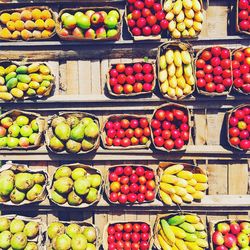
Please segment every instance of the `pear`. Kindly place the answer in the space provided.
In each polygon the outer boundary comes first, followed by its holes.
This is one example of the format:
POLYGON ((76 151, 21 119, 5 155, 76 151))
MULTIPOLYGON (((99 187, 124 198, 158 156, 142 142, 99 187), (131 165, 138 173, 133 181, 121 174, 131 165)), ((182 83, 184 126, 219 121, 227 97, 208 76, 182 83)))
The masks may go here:
POLYGON ((79 250, 86 249, 87 245, 87 241, 86 237, 82 234, 76 234, 72 239, 71 246, 72 250, 79 250))
POLYGON ((23 191, 30 190, 28 189, 32 188, 35 182, 34 183, 34 178, 32 174, 28 173, 19 173, 15 175, 15 186, 18 190, 23 191))
POLYGON ((40 173, 35 173, 34 175, 33 173, 34 182, 37 184, 44 184, 46 179, 44 174, 40 173))
POLYGON ((88 175, 87 178, 89 181, 91 185, 91 187, 96 188, 98 188, 101 184, 102 180, 100 175, 98 174, 91 174, 93 175, 88 175))
POLYGON ((78 125, 74 127, 71 131, 70 138, 75 141, 81 142, 82 141, 84 137, 85 125, 83 123, 79 123, 78 125))
POLYGON ((84 124, 85 127, 90 124, 94 122, 92 118, 88 117, 83 117, 85 118, 82 118, 80 122, 83 124, 84 124))
POLYGON ((58 168, 55 173, 54 176, 54 177, 56 180, 62 177, 70 177, 72 172, 70 168, 66 166, 61 166, 63 167, 58 168))
POLYGON ((23 249, 26 250, 38 250, 38 245, 34 242, 28 242, 25 248, 23 249))
POLYGON ((95 245, 91 243, 87 243, 87 246, 85 250, 96 250, 96 246, 95 245))
POLYGON ((82 202, 83 201, 81 197, 77 195, 74 191, 71 191, 68 196, 67 199, 69 204, 73 206, 77 206, 81 204, 82 202))
POLYGON ((0 233, 0 248, 3 249, 9 248, 11 244, 11 241, 12 235, 10 231, 4 231, 0 233))
POLYGON ((51 239, 55 238, 57 236, 64 234, 65 230, 65 226, 60 222, 53 222, 49 225, 48 230, 48 237, 51 239))
POLYGON ((87 136, 87 137, 95 139, 99 134, 99 128, 97 124, 93 122, 94 123, 91 123, 85 127, 85 136, 87 136))
POLYGON ((78 178, 74 183, 74 188, 75 192, 79 195, 84 195, 88 193, 89 192, 90 184, 90 183, 86 177, 80 177, 82 178, 78 178))
POLYGON ((91 227, 85 227, 83 230, 83 234, 86 238, 89 243, 93 243, 96 239, 96 232, 95 228, 91 227))
POLYGON ((73 170, 71 176, 74 181, 81 177, 87 176, 86 175, 87 173, 85 169, 83 168, 77 168, 73 170))
POLYGON ((94 188, 91 187, 85 199, 87 203, 91 203, 96 201, 97 199, 98 194, 98 190, 94 188))
POLYGON ((4 232, 3 231, 9 230, 10 226, 10 220, 8 218, 4 217, 0 217, 0 232, 4 232))
POLYGON ((70 134, 71 130, 69 125, 67 123, 63 122, 59 123, 55 128, 55 134, 59 140, 66 141, 70 138, 70 134))
POLYGON ((0 175, 1 176, 9 176, 14 178, 15 176, 14 172, 11 170, 5 170, 1 172, 0 175))
POLYGON ((34 221, 32 221, 28 222, 25 226, 23 231, 26 235, 29 238, 34 238, 38 235, 39 231, 39 225, 38 223, 34 221))
POLYGON ((89 141, 84 139, 82 142, 82 149, 83 151, 87 151, 93 148, 94 146, 94 144, 89 141))
POLYGON ((59 204, 64 204, 67 200, 66 198, 54 190, 51 192, 51 197, 53 201, 59 204))
POLYGON ((62 194, 64 194, 68 193, 72 190, 73 184, 73 180, 71 178, 67 177, 63 177, 61 178, 60 178, 54 182, 54 187, 56 191, 62 194))
MULTIPOLYGON (((55 249, 58 250, 67 250, 71 248, 71 240, 69 236, 65 234, 61 234, 63 235, 59 235, 56 239, 55 244, 55 249)), ((83 249, 82 247, 81 249, 83 249)))
POLYGON ((10 194, 14 188, 14 178, 12 176, 8 175, 1 175, 0 178, 0 184, 1 182, 0 189, 0 195, 2 196, 6 196, 10 194))
POLYGON ((64 150, 64 144, 55 136, 54 136, 50 139, 49 146, 52 150, 57 151, 59 152, 64 150))
POLYGON ((60 116, 55 118, 52 120, 52 121, 51 125, 54 129, 59 123, 66 122, 66 119, 63 117, 60 116))
POLYGON ((68 152, 71 153, 78 153, 81 149, 81 143, 75 141, 70 139, 70 140, 67 141, 66 146, 68 152))
POLYGON ((35 200, 40 196, 43 191, 43 187, 41 185, 37 184, 36 184, 27 192, 26 196, 29 201, 33 201, 35 200))
POLYGON ((66 120, 66 123, 72 128, 76 127, 79 123, 80 122, 78 118, 77 117, 72 115, 73 116, 69 116, 66 120))
POLYGON ((73 223, 69 225, 68 225, 66 229, 66 234, 71 238, 77 234, 81 233, 81 227, 77 224, 73 223))
POLYGON ((10 199, 12 202, 17 204, 22 202, 25 198, 25 193, 20 191, 19 190, 15 188, 11 193, 10 195, 10 199))
POLYGON ((13 234, 17 233, 22 232, 25 226, 24 222, 22 220, 18 219, 13 219, 10 224, 10 232, 13 234))
POLYGON ((27 237, 23 232, 19 232, 19 233, 14 234, 12 238, 11 239, 11 247, 16 250, 21 250, 25 248, 27 244, 27 237))

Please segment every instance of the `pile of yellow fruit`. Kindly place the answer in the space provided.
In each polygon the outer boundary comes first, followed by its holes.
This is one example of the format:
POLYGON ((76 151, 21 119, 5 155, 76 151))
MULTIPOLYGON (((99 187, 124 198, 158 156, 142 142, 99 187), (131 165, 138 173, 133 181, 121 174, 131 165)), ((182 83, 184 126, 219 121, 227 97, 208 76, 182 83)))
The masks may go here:
POLYGON ((205 192, 208 187, 208 180, 207 175, 200 173, 193 173, 189 170, 185 170, 185 167, 181 164, 177 164, 166 168, 163 173, 160 179, 160 188, 159 192, 161 200, 168 205, 172 205, 173 203, 180 204, 184 202, 190 203, 194 200, 201 200, 205 196, 205 192))
POLYGON ((16 40, 21 39, 25 40, 34 39, 38 40, 41 39, 46 39, 50 38, 53 34, 55 27, 55 21, 52 14, 50 10, 46 9, 41 9, 36 8, 32 9, 18 9, 11 11, 2 12, 0 16, 0 22, 1 26, 0 33, 0 39, 10 39, 16 40))
POLYGON ((10 101, 14 99, 23 99, 24 97, 28 97, 33 98, 37 96, 48 96, 52 89, 54 82, 54 77, 51 72, 50 68, 46 64, 40 63, 32 63, 28 65, 18 65, 14 64, 4 65, 0 66, 0 99, 6 101, 10 101))
POLYGON ((168 30, 170 31, 172 37, 176 39, 181 38, 190 38, 195 37, 201 32, 203 19, 202 8, 201 2, 198 0, 166 0, 164 4, 164 9, 167 13, 166 18, 169 22, 168 30))
POLYGON ((159 244, 158 249, 169 250, 173 249, 180 250, 202 250, 208 248, 208 243, 206 230, 204 225, 201 220, 197 215, 193 214, 186 214, 182 215, 176 214, 178 215, 171 215, 160 219, 158 223, 157 232, 156 232, 158 244, 159 244))
POLYGON ((160 86, 160 90, 163 96, 167 97, 171 99, 182 99, 184 98, 193 92, 195 85, 195 80, 193 67, 192 56, 188 49, 188 47, 183 44, 177 45, 171 44, 167 44, 160 47, 160 52, 158 60, 158 66, 159 70, 158 74, 158 78, 160 86))

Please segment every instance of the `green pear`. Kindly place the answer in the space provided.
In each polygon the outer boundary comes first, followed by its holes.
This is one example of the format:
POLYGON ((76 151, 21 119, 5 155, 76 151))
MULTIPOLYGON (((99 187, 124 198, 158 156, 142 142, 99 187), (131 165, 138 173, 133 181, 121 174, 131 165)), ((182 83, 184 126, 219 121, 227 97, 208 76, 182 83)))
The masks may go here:
POLYGON ((80 122, 83 124, 84 124, 85 127, 90 124, 95 122, 94 121, 92 118, 88 117, 83 117, 85 118, 82 118, 80 122))
POLYGON ((0 195, 2 196, 6 196, 10 194, 14 188, 14 178, 12 176, 8 175, 1 175, 0 178, 0 184, 1 182, 0 189, 0 195))
POLYGON ((86 237, 82 234, 76 234, 72 239, 71 246, 72 250, 81 250, 86 249, 87 245, 87 241, 86 237))
POLYGON ((66 166, 61 166, 63 167, 58 168, 55 173, 54 176, 54 177, 56 180, 62 177, 70 177, 72 172, 70 168, 66 166))
POLYGON ((78 125, 80 121, 79 120, 76 116, 70 116, 66 119, 66 123, 72 128, 74 128, 78 125))
POLYGON ((33 174, 29 173, 19 173, 15 175, 15 187, 21 191, 25 191, 30 189, 31 188, 32 188, 35 183, 34 181, 34 177, 33 174))
POLYGON ((43 188, 40 184, 36 184, 27 192, 26 197, 29 201, 33 201, 37 199, 41 194, 43 192, 43 188))
POLYGON ((51 192, 51 197, 53 201, 59 204, 64 204, 67 200, 66 198, 54 190, 51 192))
POLYGON ((60 116, 55 118, 54 118, 51 123, 51 126, 54 128, 59 124, 63 122, 66 122, 66 119, 64 117, 60 116))
POLYGON ((93 148, 94 146, 94 144, 89 141, 84 139, 82 142, 82 149, 83 151, 87 151, 93 148))
POLYGON ((34 242, 28 242, 25 248, 23 249, 26 250, 38 250, 38 245, 34 242))
POLYGON ((82 202, 83 201, 81 197, 77 195, 74 191, 71 191, 68 196, 67 198, 69 205, 76 206, 80 205, 82 202))
POLYGON ((78 153, 81 149, 81 143, 75 141, 70 139, 70 141, 69 139, 66 143, 66 148, 69 153, 78 153))
POLYGON ((57 151, 59 152, 64 150, 64 144, 55 136, 53 136, 50 140, 49 145, 52 150, 57 151))
POLYGON ((79 195, 84 195, 88 193, 89 192, 90 184, 90 183, 86 177, 81 177, 77 179, 74 183, 74 188, 75 192, 79 195))
POLYGON ((66 234, 71 238, 77 234, 81 233, 81 227, 77 224, 73 223, 69 225, 68 225, 66 229, 66 234))
POLYGON ((96 231, 94 227, 85 227, 83 230, 83 234, 86 238, 89 243, 93 243, 96 239, 96 231))
POLYGON ((102 180, 100 175, 98 174, 90 174, 92 175, 88 175, 87 177, 90 182, 91 186, 91 187, 96 188, 98 188, 101 184, 102 180))
POLYGON ((69 125, 67 123, 63 122, 61 123, 60 123, 56 126, 55 130, 55 134, 59 140, 66 141, 70 138, 70 134, 71 130, 69 125))
POLYGON ((22 202, 23 201, 24 201, 26 195, 25 193, 20 191, 16 188, 14 188, 14 189, 10 194, 10 199, 13 203, 18 204, 22 202))
POLYGON ((59 235, 56 239, 55 246, 56 250, 69 250, 71 247, 71 240, 69 236, 65 234, 61 234, 63 235, 59 235))
POLYGON ((71 176, 74 181, 81 177, 87 176, 86 175, 87 173, 85 169, 83 168, 77 168, 73 170, 71 176))
POLYGON ((71 178, 67 177, 63 177, 61 178, 60 178, 54 182, 54 187, 56 191, 62 194, 64 194, 68 193, 72 190, 73 184, 73 180, 71 178))
POLYGON ((65 230, 65 226, 60 222, 53 222, 49 225, 48 230, 48 237, 51 239, 55 238, 57 236, 64 234, 65 230))
POLYGON ((97 124, 93 122, 93 123, 90 124, 85 127, 85 136, 86 136, 93 139, 97 138, 97 137, 99 134, 99 128, 97 124))
POLYGON ((23 232, 19 232, 19 233, 14 234, 11 239, 11 247, 16 250, 21 250, 25 248, 27 244, 27 237, 23 232))
POLYGON ((10 226, 10 220, 8 218, 4 217, 0 217, 0 232, 4 232, 3 231, 9 230, 10 226))
POLYGON ((37 173, 33 174, 33 177, 35 184, 44 184, 46 179, 44 174, 42 173, 37 173))
POLYGON ((85 199, 87 203, 91 203, 96 201, 97 199, 98 194, 98 190, 94 188, 91 187, 89 190, 89 191, 85 199))
POLYGON ((4 231, 0 233, 0 248, 3 249, 9 248, 11 244, 11 241, 12 235, 10 231, 4 231))
POLYGON ((13 234, 17 233, 22 232, 25 226, 25 224, 22 220, 18 219, 13 219, 10 224, 10 232, 13 234))
POLYGON ((32 221, 28 222, 25 226, 23 231, 26 235, 29 238, 34 238, 38 235, 39 231, 39 225, 38 223, 34 221, 32 221))
POLYGON ((83 140, 84 136, 85 127, 83 123, 79 123, 78 125, 74 127, 71 131, 70 138, 75 141, 81 142, 83 140))

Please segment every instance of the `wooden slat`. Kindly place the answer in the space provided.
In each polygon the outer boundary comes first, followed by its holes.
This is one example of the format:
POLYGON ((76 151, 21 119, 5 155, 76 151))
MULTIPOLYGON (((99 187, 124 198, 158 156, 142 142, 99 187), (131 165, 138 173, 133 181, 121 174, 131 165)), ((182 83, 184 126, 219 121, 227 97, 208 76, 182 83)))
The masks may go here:
POLYGON ((78 61, 78 65, 79 81, 79 94, 86 95, 91 94, 91 63, 90 61, 86 61, 80 60, 82 61, 78 61))
POLYGON ((209 189, 208 193, 211 195, 218 194, 227 194, 228 190, 227 189, 228 182, 227 184, 227 165, 217 164, 209 164, 208 167, 208 173, 209 177, 208 179, 209 189))
POLYGON ((248 164, 236 163, 234 164, 230 164, 228 168, 228 194, 247 194, 248 188, 248 164))
POLYGON ((78 94, 79 87, 78 86, 78 80, 79 82, 78 75, 78 61, 74 61, 68 60, 66 64, 67 65, 66 69, 67 69, 66 75, 67 83, 67 94, 71 95, 72 94, 78 94))
POLYGON ((59 93, 60 84, 59 79, 59 62, 55 61, 48 61, 48 64, 50 68, 52 73, 55 77, 55 95, 58 95, 59 93))
POLYGON ((101 92, 103 95, 105 88, 106 80, 106 76, 108 73, 109 67, 108 63, 108 59, 103 59, 101 62, 101 92))
POLYGON ((206 119, 205 110, 196 110, 195 112, 194 110, 194 115, 195 133, 195 144, 198 145, 203 145, 206 143, 207 139, 207 124, 206 119))
POLYGON ((101 70, 100 66, 100 62, 99 60, 95 60, 91 62, 91 90, 92 94, 101 94, 101 83, 100 74, 101 74, 100 70, 101 70))
POLYGON ((61 61, 59 67, 59 91, 60 95, 62 95, 66 94, 67 86, 67 80, 66 76, 67 66, 65 61, 61 61))

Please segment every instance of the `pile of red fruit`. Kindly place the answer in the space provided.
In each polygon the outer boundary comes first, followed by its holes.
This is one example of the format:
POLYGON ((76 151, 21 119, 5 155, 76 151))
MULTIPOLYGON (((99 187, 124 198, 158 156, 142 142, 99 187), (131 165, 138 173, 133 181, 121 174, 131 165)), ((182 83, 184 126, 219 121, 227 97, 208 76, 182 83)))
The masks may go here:
POLYGON ((134 202, 142 203, 146 201, 153 201, 155 197, 155 187, 156 189, 155 176, 154 171, 146 167, 142 166, 118 166, 111 169, 108 176, 109 180, 109 200, 112 202, 118 202, 122 204, 129 203, 136 203, 134 202))
POLYGON ((147 223, 135 222, 131 222, 127 223, 122 223, 110 224, 108 227, 107 231, 108 235, 107 240, 108 246, 108 250, 117 250, 121 249, 126 250, 148 250, 150 246, 149 240, 151 235, 150 232, 150 227, 147 223))
POLYGON ((238 149, 245 150, 249 150, 250 148, 250 106, 246 106, 238 108, 237 108, 230 114, 229 119, 229 132, 228 130, 229 136, 229 143, 234 147, 238 149))
POLYGON ((165 18, 166 14, 162 7, 160 1, 156 0, 127 0, 127 22, 129 29, 133 36, 157 36, 161 34, 162 30, 167 30, 169 23, 165 18))
POLYGON ((132 95, 143 93, 150 93, 153 89, 155 84, 154 69, 152 63, 144 63, 123 64, 119 64, 113 65, 109 72, 109 80, 108 84, 109 84, 111 90, 111 94, 113 93, 117 95, 129 95, 134 94, 132 95))
POLYGON ((238 27, 240 31, 246 32, 250 32, 250 1, 248 0, 238 0, 238 27))
POLYGON ((233 249, 237 250, 242 249, 249 249, 250 245, 249 238, 248 238, 250 234, 250 223, 245 221, 239 222, 240 223, 236 222, 225 221, 227 222, 222 222, 218 223, 215 227, 215 231, 212 236, 213 245, 216 250, 229 250, 233 249))
POLYGON ((170 151, 173 149, 180 150, 182 149, 184 145, 188 144, 189 138, 189 130, 190 130, 188 122, 189 122, 188 111, 186 108, 182 107, 172 104, 168 104, 160 108, 155 111, 153 118, 151 122, 152 135, 154 144, 157 149, 165 150, 170 151))
POLYGON ((145 117, 141 117, 130 115, 132 116, 119 116, 115 115, 110 117, 105 124, 105 139, 104 144, 108 147, 114 146, 115 147, 123 147, 125 148, 131 146, 136 146, 136 148, 140 147, 147 148, 150 143, 150 131, 148 119, 145 117))
POLYGON ((240 92, 245 94, 249 94, 250 92, 250 47, 248 47, 248 48, 236 50, 233 54, 232 69, 233 67, 233 76, 234 88, 240 92))
POLYGON ((217 94, 228 94, 232 84, 231 58, 229 49, 217 46, 209 48, 202 51, 199 55, 196 61, 196 67, 197 87, 199 92, 204 93, 209 93, 210 95, 217 94))

